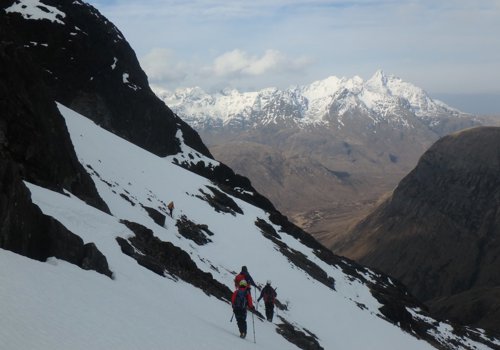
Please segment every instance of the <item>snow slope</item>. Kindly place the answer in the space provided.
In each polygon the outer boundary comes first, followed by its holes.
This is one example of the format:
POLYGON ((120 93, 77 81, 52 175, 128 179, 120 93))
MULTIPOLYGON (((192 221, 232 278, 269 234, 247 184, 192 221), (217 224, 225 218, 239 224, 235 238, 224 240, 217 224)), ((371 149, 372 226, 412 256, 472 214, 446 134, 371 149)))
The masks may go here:
MULTIPOLYGON (((297 328, 313 332, 324 349, 372 349, 432 349, 431 345, 410 335, 381 317, 380 306, 365 284, 319 259, 312 250, 287 234, 280 234, 283 243, 305 255, 335 279, 335 291, 318 282, 283 256, 272 241, 265 238, 255 224, 257 217, 270 223, 266 212, 236 198, 232 198, 245 214, 219 213, 197 195, 213 183, 174 164, 174 158, 190 158, 187 154, 197 154, 184 145, 183 154, 160 158, 102 129, 86 118, 58 104, 66 123, 79 160, 92 176, 99 192, 111 211, 109 215, 89 206, 68 192, 64 195, 27 183, 33 201, 45 214, 53 217, 86 242, 94 242, 99 250, 106 256, 113 279, 92 271, 86 271, 61 260, 50 259, 45 263, 29 259, 5 250, 0 250, 0 349, 230 349, 297 349, 275 331, 280 319, 275 317, 275 324, 254 318, 256 345, 253 341, 252 316, 248 316, 249 334, 246 340, 239 339, 235 322, 230 322, 232 312, 230 305, 166 273, 163 277, 151 272, 123 253, 115 237, 129 238, 134 235, 120 220, 134 221, 150 228, 158 239, 170 242, 188 252, 200 270, 212 273, 215 279, 232 288, 234 273, 246 264, 257 283, 270 279, 278 289, 278 299, 289 308, 279 313, 297 328), (214 233, 209 244, 200 246, 179 235, 175 220, 184 214, 193 222, 206 225, 214 233), (167 216, 165 225, 161 227, 154 222, 140 204, 165 210, 165 202, 175 201, 174 219, 167 216)), ((440 328, 439 336, 446 345, 457 341, 456 349, 488 349, 485 345, 454 335, 448 325, 429 320, 440 328)), ((376 278, 375 273, 365 272, 367 279, 376 278)), ((422 317, 417 310, 411 310, 415 318, 422 317)), ((198 157, 209 165, 214 160, 198 157)))

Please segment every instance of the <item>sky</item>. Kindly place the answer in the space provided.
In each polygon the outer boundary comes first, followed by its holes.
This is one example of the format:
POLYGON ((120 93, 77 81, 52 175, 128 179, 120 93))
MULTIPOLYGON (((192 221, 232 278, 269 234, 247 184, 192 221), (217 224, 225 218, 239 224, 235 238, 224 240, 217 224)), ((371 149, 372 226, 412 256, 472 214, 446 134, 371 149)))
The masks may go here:
MULTIPOLYGON (((246 340, 239 339, 236 323, 232 321, 230 305, 181 280, 169 275, 161 276, 141 266, 132 258, 122 252, 115 237, 127 239, 135 235, 119 220, 124 219, 138 223, 150 229, 155 237, 170 242, 188 253, 199 269, 212 274, 214 279, 232 288, 235 271, 244 263, 260 286, 269 278, 277 289, 278 298, 288 309, 276 311, 300 331, 306 329, 316 335, 324 348, 352 350, 364 349, 379 350, 390 348, 412 350, 431 350, 431 345, 410 335, 384 319, 379 310, 381 305, 362 281, 343 272, 341 268, 326 263, 315 254, 315 250, 306 246, 271 223, 266 212, 232 196, 232 200, 242 209, 243 215, 218 212, 199 196, 200 190, 210 191, 207 186, 215 186, 209 180, 173 164, 173 157, 188 157, 194 151, 182 142, 182 153, 162 159, 104 130, 88 119, 59 104, 59 109, 64 118, 79 160, 89 170, 99 193, 113 214, 107 214, 87 204, 70 193, 62 194, 25 182, 33 202, 44 214, 54 218, 86 243, 91 242, 105 255, 114 279, 55 258, 40 262, 0 248, 0 349, 75 350, 128 349, 298 349, 275 331, 281 319, 276 316, 273 323, 247 317, 249 333, 246 340), (279 231, 280 241, 291 250, 297 251, 335 280, 335 291, 319 282, 289 260, 272 241, 266 238, 255 224, 258 217, 279 231), (206 224, 213 233, 208 244, 198 245, 180 235, 174 222, 183 215, 197 224, 206 224), (164 226, 157 225, 144 209, 144 205, 162 210, 167 199, 176 201, 173 218, 167 217, 164 226), (244 258, 235 245, 248 248, 244 258), (126 192, 128 199, 121 197, 126 192)), ((445 344, 467 344, 469 348, 484 350, 489 348, 454 333, 448 324, 428 319, 416 309, 406 308, 413 316, 433 324, 428 333, 439 332, 435 337, 445 344)), ((378 277, 374 272, 357 270, 369 281, 378 277)))
POLYGON ((303 85, 332 76, 351 78, 356 75, 367 80, 379 69, 422 88, 433 95, 467 104, 471 108, 500 113, 500 0, 398 0, 309 0, 249 0, 89 0, 93 5, 119 28, 134 49, 151 83, 169 89, 198 86, 209 92, 228 87, 244 91, 253 91, 267 87, 286 88, 293 85, 303 85))

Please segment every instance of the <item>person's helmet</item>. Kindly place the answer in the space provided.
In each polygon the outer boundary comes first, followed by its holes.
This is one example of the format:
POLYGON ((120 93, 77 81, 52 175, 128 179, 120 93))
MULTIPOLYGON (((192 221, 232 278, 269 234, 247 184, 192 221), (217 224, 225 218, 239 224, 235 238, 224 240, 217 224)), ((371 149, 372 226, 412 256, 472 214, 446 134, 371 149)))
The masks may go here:
POLYGON ((271 280, 267 280, 266 284, 267 283, 269 285, 271 285, 271 280))
POLYGON ((239 282, 239 286, 246 287, 247 285, 247 281, 246 280, 242 280, 239 282))

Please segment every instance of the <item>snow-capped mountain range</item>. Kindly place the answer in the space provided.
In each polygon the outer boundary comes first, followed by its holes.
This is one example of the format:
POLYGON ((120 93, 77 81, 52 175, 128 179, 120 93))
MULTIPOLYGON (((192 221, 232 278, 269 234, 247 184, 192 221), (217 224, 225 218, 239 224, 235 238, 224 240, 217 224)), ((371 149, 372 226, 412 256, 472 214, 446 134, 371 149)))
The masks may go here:
POLYGON ((462 117, 464 114, 440 101, 432 99, 424 90, 393 75, 387 75, 379 69, 371 78, 365 81, 358 76, 351 78, 339 78, 334 76, 302 86, 297 86, 284 90, 269 88, 254 92, 242 92, 232 89, 228 89, 212 94, 207 93, 198 87, 178 89, 174 91, 168 91, 157 87, 152 89, 176 113, 197 129, 220 127, 255 127, 276 124, 295 125, 303 127, 314 125, 324 126, 330 124, 342 128, 346 119, 357 115, 369 119, 373 125, 386 122, 401 127, 412 127, 417 120, 429 126, 439 123, 442 117, 462 117))

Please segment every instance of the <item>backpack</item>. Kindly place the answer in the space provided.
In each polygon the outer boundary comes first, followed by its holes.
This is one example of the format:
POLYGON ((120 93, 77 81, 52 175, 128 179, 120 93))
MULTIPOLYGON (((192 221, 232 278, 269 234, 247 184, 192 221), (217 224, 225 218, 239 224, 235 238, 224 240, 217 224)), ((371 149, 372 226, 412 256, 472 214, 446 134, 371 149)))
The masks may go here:
POLYGON ((245 310, 247 306, 247 291, 246 289, 244 290, 239 289, 237 292, 233 306, 233 309, 238 310, 245 310))
POLYGON ((239 282, 242 280, 246 280, 246 276, 245 275, 240 273, 240 274, 237 275, 234 280, 235 284, 235 287, 238 288, 239 288, 239 282))
POLYGON ((270 287, 269 288, 265 287, 263 298, 265 303, 274 303, 274 300, 276 296, 276 294, 275 290, 270 287))

